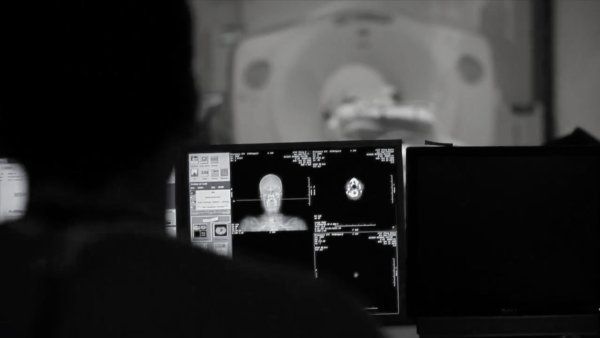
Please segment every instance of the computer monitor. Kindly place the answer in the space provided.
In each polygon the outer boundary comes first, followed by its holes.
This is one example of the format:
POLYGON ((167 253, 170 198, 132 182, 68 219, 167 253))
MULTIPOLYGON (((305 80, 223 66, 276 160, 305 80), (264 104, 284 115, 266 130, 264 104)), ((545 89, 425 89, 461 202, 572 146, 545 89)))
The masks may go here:
POLYGON ((178 237, 200 247, 233 259, 242 256, 278 261, 298 268, 309 276, 328 279, 343 283, 361 297, 366 310, 386 323, 400 323, 405 320, 403 294, 404 276, 403 193, 401 141, 258 144, 193 147, 186 151, 178 169, 178 237))
POLYGON ((25 212, 28 194, 28 186, 27 179, 24 168, 20 165, 6 158, 0 158, 0 223, 15 220, 23 216, 25 212))
MULTIPOLYGON (((407 188, 408 296, 409 314, 416 317, 486 317, 588 315, 599 316, 600 305, 600 150, 596 148, 486 147, 419 147, 407 149, 407 188)), ((564 326, 555 318, 553 325, 543 324, 546 330, 568 330, 567 321, 564 326)), ((535 328, 529 324, 519 328, 525 330, 535 328)))

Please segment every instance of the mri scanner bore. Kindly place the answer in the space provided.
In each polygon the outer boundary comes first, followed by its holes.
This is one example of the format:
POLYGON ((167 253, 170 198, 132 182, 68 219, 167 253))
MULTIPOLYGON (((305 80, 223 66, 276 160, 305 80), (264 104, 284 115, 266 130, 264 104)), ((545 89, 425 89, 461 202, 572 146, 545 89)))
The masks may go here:
POLYGON ((271 174, 267 174, 260 179, 259 187, 260 199, 264 212, 263 214, 257 217, 252 216, 248 216, 242 219, 239 228, 242 232, 252 232, 265 231, 269 232, 286 231, 304 231, 309 229, 306 224, 301 218, 285 215, 280 212, 283 200, 283 185, 281 180, 277 175, 271 174))
POLYGON ((473 31, 462 30, 440 24, 426 23, 398 13, 378 11, 375 4, 385 4, 376 1, 371 4, 350 1, 346 3, 349 7, 316 13, 304 21, 279 29, 251 36, 241 41, 234 56, 232 108, 234 143, 319 141, 366 139, 403 139, 408 144, 421 144, 425 140, 476 145, 491 145, 497 141, 496 129, 502 96, 497 84, 491 47, 485 37, 473 31), (353 8, 361 4, 364 8, 353 8))

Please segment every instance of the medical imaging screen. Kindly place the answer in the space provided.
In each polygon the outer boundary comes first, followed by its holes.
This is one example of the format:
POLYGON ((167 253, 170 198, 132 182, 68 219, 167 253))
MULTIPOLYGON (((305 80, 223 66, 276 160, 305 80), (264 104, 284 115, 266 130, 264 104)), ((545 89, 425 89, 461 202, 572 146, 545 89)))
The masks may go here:
POLYGON ((319 149, 286 149, 231 152, 188 153, 191 240, 195 245, 227 257, 250 257, 294 266, 317 278, 323 278, 342 284, 359 296, 366 310, 377 315, 398 315, 401 311, 401 277, 398 231, 401 227, 402 185, 400 174, 401 156, 393 147, 362 146, 319 149))

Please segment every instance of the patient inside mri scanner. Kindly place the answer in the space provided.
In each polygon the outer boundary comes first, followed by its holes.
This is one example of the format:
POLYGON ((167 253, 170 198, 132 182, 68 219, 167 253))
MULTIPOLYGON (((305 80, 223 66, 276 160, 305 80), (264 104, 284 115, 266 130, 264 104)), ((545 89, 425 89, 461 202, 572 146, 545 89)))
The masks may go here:
POLYGON ((402 104, 394 99, 395 91, 386 87, 379 98, 367 99, 352 97, 345 99, 343 103, 324 114, 327 130, 337 139, 345 140, 360 139, 402 138, 406 140, 410 139, 421 138, 425 139, 427 135, 433 134, 433 124, 435 120, 433 114, 425 107, 417 105, 410 105, 402 104))
POLYGON ((259 188, 260 198, 264 213, 258 217, 250 216, 243 218, 238 229, 245 232, 266 232, 289 231, 301 231, 309 229, 301 218, 285 215, 280 212, 282 204, 283 194, 283 185, 281 180, 277 175, 271 174, 264 175, 259 183, 259 188))
POLYGON ((321 103, 321 111, 325 124, 325 133, 330 140, 385 139, 399 138, 408 144, 422 144, 424 140, 430 140, 447 141, 436 127, 436 121, 431 105, 416 102, 410 103, 404 101, 400 90, 386 81, 376 70, 365 64, 350 64, 340 68, 337 72, 332 75, 323 88, 321 103))

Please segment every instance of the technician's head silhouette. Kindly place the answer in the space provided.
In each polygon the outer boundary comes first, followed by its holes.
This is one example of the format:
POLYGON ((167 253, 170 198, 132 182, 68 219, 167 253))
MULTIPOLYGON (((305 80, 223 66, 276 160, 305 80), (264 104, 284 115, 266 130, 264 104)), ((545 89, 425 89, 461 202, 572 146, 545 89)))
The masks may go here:
POLYGON ((281 179, 277 175, 271 174, 267 174, 260 180, 259 184, 260 198, 264 209, 267 214, 275 214, 279 213, 281 207, 282 201, 283 188, 281 179))
MULTIPOLYGON (((24 163, 30 179, 31 200, 37 200, 41 193, 63 187, 62 191, 86 191, 80 197, 97 195, 111 185, 129 185, 129 190, 143 192, 143 184, 131 189, 137 181, 165 181, 171 166, 168 149, 191 135, 195 106, 195 92, 191 69, 190 13, 184 0, 171 0, 167 3, 156 1, 111 0, 95 1, 38 1, 34 11, 21 1, 3 1, 0 5, 0 39, 3 43, 0 64, 0 153, 24 163)), ((141 199, 159 197, 160 191, 139 195, 141 199)))

